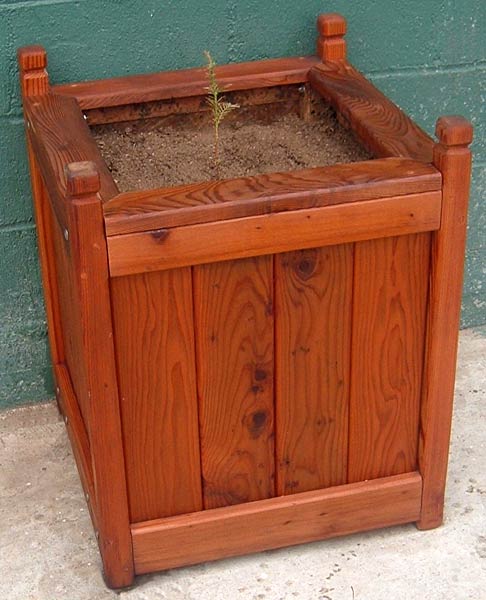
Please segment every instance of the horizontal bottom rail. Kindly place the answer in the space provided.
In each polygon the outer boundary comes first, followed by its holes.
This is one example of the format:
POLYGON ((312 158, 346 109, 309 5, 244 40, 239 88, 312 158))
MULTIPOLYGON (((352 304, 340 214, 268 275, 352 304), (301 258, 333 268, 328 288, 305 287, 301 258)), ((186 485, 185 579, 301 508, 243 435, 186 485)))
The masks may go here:
POLYGON ((135 524, 131 527, 134 553, 135 571, 139 574, 193 564, 200 562, 314 541, 418 520, 420 516, 422 479, 419 473, 414 472, 400 475, 275 498, 135 524))

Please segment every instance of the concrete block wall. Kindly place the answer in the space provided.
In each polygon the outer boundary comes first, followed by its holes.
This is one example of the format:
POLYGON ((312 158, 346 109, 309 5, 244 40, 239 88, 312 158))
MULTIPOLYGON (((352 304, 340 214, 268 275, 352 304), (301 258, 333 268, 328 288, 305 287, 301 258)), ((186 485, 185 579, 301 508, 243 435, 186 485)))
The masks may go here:
POLYGON ((434 0, 420 1, 380 0, 369 2, 310 0, 185 0, 0 0, 0 387, 0 407, 46 399, 52 395, 52 387, 25 150, 15 54, 17 47, 38 42, 48 49, 50 77, 55 83, 201 65, 203 49, 209 49, 219 63, 313 53, 315 41, 315 16, 321 12, 339 11, 347 17, 349 25, 348 38, 349 59, 431 134, 436 119, 440 114, 463 113, 475 126, 473 183, 462 322, 464 327, 486 323, 486 232, 486 213, 483 201, 486 189, 486 3, 482 0, 434 0))

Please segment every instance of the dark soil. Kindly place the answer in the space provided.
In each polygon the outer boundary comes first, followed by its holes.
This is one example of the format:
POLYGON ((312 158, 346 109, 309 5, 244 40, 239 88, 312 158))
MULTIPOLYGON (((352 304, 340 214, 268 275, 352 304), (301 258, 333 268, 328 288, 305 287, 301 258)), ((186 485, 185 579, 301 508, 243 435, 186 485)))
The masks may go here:
POLYGON ((130 123, 92 127, 102 154, 121 191, 172 186, 219 178, 224 179, 258 174, 268 172, 277 172, 370 159, 369 154, 360 146, 351 133, 341 126, 330 109, 327 109, 307 123, 296 114, 288 114, 262 122, 253 122, 237 118, 223 123, 220 129, 220 155, 221 159, 219 177, 212 162, 213 148, 213 130, 209 124, 177 127, 161 123, 148 127, 130 123))

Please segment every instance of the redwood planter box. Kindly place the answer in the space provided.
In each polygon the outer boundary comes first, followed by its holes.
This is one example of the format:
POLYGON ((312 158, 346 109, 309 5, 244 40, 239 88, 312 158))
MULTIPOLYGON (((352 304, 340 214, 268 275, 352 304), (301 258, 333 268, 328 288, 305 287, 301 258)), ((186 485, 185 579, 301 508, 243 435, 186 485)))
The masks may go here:
POLYGON ((111 587, 129 586, 136 574, 407 522, 429 529, 441 524, 452 406, 470 171, 471 126, 459 116, 438 119, 436 143, 345 60, 345 21, 337 15, 324 15, 319 18, 318 56, 267 60, 219 67, 216 74, 223 90, 247 90, 248 102, 269 102, 293 88, 312 89, 328 103, 373 156, 371 161, 161 189, 120 193, 88 127, 92 124, 196 112, 203 102, 207 82, 202 68, 58 86, 49 86, 44 49, 34 46, 18 51, 51 350, 59 405, 64 416, 100 546, 106 580, 111 587))

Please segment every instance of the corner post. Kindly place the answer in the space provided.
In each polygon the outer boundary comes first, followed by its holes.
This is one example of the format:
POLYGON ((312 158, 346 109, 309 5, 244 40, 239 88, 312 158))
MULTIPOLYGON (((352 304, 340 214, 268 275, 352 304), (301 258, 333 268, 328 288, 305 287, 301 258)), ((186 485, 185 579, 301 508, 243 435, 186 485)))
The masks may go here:
POLYGON ((346 60, 346 44, 344 36, 346 34, 347 26, 345 18, 339 14, 335 13, 320 14, 317 19, 317 28, 319 35, 317 42, 317 53, 323 62, 337 61, 346 60))
MULTIPOLYGON (((61 363, 64 358, 58 299, 55 263, 52 230, 52 213, 49 200, 31 144, 28 123, 26 123, 27 151, 30 170, 31 184, 38 245, 47 322, 48 336, 51 356, 53 364, 61 363)), ((49 81, 46 69, 47 65, 47 55, 45 49, 41 46, 36 45, 20 48, 17 52, 21 92, 24 105, 27 98, 49 94, 49 81)))
POLYGON ((88 405, 88 430, 94 479, 97 537, 102 558, 105 581, 112 588, 126 587, 133 582, 134 570, 122 436, 112 323, 107 249, 102 208, 99 196, 100 180, 96 165, 89 161, 69 163, 65 168, 68 211, 68 227, 65 233, 72 259, 74 282, 80 305, 80 314, 83 343, 82 356, 88 405))
POLYGON ((433 163, 443 173, 441 228, 433 234, 431 252, 431 267, 427 331, 425 349, 425 364, 422 389, 421 424, 419 443, 419 470, 423 479, 421 518, 417 523, 418 529, 429 529, 439 526, 443 520, 444 493, 446 481, 453 402, 464 261, 466 242, 467 215, 471 168, 471 153, 468 147, 472 140, 473 132, 471 124, 461 116, 445 116, 438 119, 436 126, 436 134, 439 140, 434 148, 433 163))

